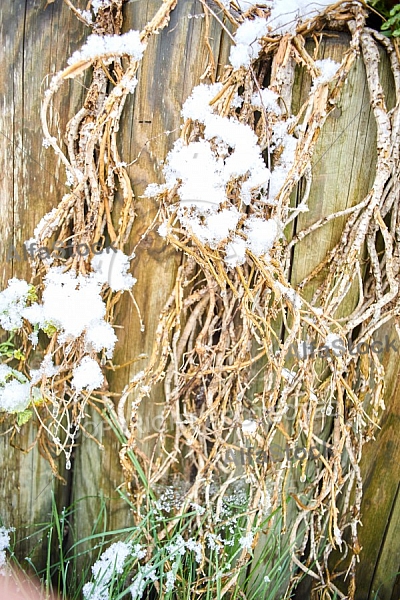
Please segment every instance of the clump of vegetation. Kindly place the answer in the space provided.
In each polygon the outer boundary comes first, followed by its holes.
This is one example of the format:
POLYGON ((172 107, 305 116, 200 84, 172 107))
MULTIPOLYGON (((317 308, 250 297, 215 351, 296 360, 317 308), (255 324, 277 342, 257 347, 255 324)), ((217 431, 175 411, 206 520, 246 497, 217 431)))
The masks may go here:
POLYGON ((397 5, 391 9, 387 20, 383 23, 382 27, 382 31, 388 31, 388 33, 394 37, 400 37, 400 5, 397 5))
MULTIPOLYGON (((59 509, 52 494, 52 512, 49 522, 29 527, 29 536, 40 543, 43 538, 47 539, 48 549, 46 565, 38 569, 34 558, 36 551, 34 544, 29 555, 22 561, 17 559, 19 545, 26 540, 17 537, 13 530, 0 527, 0 574, 10 574, 12 569, 21 581, 28 570, 35 574, 42 587, 44 594, 55 593, 60 600, 119 600, 123 598, 149 600, 157 598, 183 600, 195 596, 201 600, 237 599, 245 597, 249 600, 272 600, 283 597, 290 571, 291 550, 281 537, 281 511, 271 512, 267 509, 262 520, 255 529, 248 514, 249 488, 240 482, 229 487, 222 503, 209 511, 203 506, 188 502, 183 487, 180 495, 176 486, 152 490, 133 454, 131 459, 138 469, 137 474, 148 493, 139 509, 122 492, 121 497, 134 512, 134 523, 126 528, 114 531, 108 529, 107 499, 101 496, 81 499, 70 506, 59 509), (89 535, 83 539, 79 534, 80 502, 90 502, 98 511, 89 535), (257 551, 257 539, 268 531, 268 540, 261 552, 257 551)), ((112 421, 121 442, 126 443, 116 421, 112 421)))
POLYGON ((400 4, 395 4, 392 2, 388 2, 384 0, 369 0, 368 3, 383 17, 384 21, 381 27, 381 30, 384 34, 395 38, 400 36, 400 4))

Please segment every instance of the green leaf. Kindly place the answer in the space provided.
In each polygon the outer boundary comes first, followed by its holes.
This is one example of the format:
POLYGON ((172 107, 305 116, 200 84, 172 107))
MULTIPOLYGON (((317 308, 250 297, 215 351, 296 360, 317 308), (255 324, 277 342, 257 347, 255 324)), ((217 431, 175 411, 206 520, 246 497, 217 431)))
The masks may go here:
POLYGON ((26 357, 25 356, 19 349, 15 349, 13 352, 13 357, 18 360, 25 360, 26 357))
POLYGON ((32 417, 33 416, 33 412, 32 411, 28 409, 17 413, 17 422, 18 426, 21 426, 28 422, 32 417))
POLYGON ((38 298, 35 286, 30 284, 28 292, 27 299, 32 302, 35 302, 39 299, 38 298))
POLYGON ((57 331, 57 326, 56 328, 53 324, 49 323, 43 329, 44 332, 50 337, 52 337, 55 332, 57 331))

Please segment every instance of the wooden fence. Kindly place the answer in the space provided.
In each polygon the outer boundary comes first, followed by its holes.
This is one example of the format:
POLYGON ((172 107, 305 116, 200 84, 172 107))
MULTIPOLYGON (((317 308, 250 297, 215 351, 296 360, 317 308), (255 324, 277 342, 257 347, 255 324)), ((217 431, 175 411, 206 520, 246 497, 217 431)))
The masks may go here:
MULTIPOLYGON (((37 223, 59 200, 65 192, 64 173, 53 153, 43 147, 39 114, 42 97, 50 76, 65 66, 66 60, 83 42, 88 33, 62 0, 4 0, 0 5, 0 233, 1 290, 11 276, 30 277, 30 268, 22 253, 23 241, 30 238, 37 223)), ((0 515, 4 523, 26 533, 26 527, 49 520, 53 492, 59 508, 80 498, 78 516, 81 537, 89 534, 96 517, 101 496, 107 498, 110 514, 108 529, 123 527, 131 516, 115 491, 123 481, 118 458, 119 446, 113 434, 94 411, 87 426, 103 445, 103 450, 88 437, 82 436, 75 451, 73 470, 66 472, 61 460, 59 467, 68 484, 64 485, 57 480, 36 446, 30 453, 23 452, 34 441, 37 431, 29 426, 10 441, 10 433, 0 436, 0 515)), ((203 40, 206 24, 204 19, 195 17, 202 12, 200 1, 186 0, 178 3, 168 27, 152 40, 141 66, 140 83, 134 97, 126 104, 121 130, 121 154, 126 163, 141 157, 129 170, 135 194, 139 197, 149 183, 161 181, 161 162, 179 134, 181 105, 204 74, 208 56, 203 40)), ((395 578, 400 566, 400 502, 398 468, 400 461, 400 405, 397 387, 400 361, 396 352, 389 347, 385 353, 387 369, 386 410, 376 442, 366 445, 363 463, 365 490, 357 599, 378 598, 382 600, 397 600, 400 596, 400 580, 395 578)), ((320 139, 314 161, 310 211, 301 217, 301 225, 306 226, 323 216, 355 204, 365 195, 371 182, 375 163, 375 124, 369 101, 363 62, 359 60, 352 72, 347 86, 320 139)), ((139 280, 134 292, 146 327, 141 331, 138 315, 128 296, 123 300, 118 317, 120 340, 115 362, 122 364, 151 353, 158 316, 172 287, 180 258, 154 231, 139 248, 135 276, 139 280)), ((293 285, 311 271, 338 239, 343 222, 336 220, 306 239, 294 256, 292 274, 293 285)), ((51 117, 53 126, 61 131, 82 103, 85 90, 75 81, 70 81, 56 98, 51 117)), ((161 0, 126 2, 124 28, 141 29, 158 8, 161 0)), ((228 59, 230 39, 213 18, 208 36, 220 73, 228 59)), ((131 238, 132 248, 154 218, 156 208, 152 200, 143 199, 131 238)), ((321 57, 340 58, 349 41, 345 34, 324 37, 319 52, 321 57)), ((111 390, 120 391, 128 379, 146 364, 145 357, 110 375, 111 390)), ((24 557, 34 550, 35 560, 44 562, 47 546, 34 535, 18 546, 19 556, 24 557)), ((299 74, 292 101, 299 104, 311 85, 306 76, 299 74)), ((140 415, 141 431, 152 431, 156 412, 147 407, 140 415)), ((396 339, 389 325, 384 335, 396 339)), ((392 86, 387 68, 387 90, 392 86)))

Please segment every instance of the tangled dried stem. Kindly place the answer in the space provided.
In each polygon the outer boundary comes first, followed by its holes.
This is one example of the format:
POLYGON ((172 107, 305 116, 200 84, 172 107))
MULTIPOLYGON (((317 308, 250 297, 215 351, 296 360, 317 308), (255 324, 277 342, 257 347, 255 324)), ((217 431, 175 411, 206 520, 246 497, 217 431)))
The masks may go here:
MULTIPOLYGON (((250 215, 276 219, 286 231, 307 205, 312 175, 311 164, 318 138, 360 53, 365 64, 370 100, 377 126, 377 156, 375 180, 368 194, 353 207, 330 214, 289 238, 276 241, 269 255, 259 256, 248 250, 245 263, 227 270, 224 249, 216 244, 212 249, 182 226, 177 186, 160 194, 162 220, 167 224, 167 241, 183 255, 175 285, 160 317, 153 353, 145 370, 128 383, 116 408, 116 416, 129 441, 119 454, 128 486, 140 507, 147 490, 131 485, 137 478, 128 452, 135 452, 151 487, 166 481, 171 472, 183 470, 188 500, 220 508, 228 487, 243 479, 248 487, 247 531, 255 530, 268 512, 282 506, 294 565, 314 578, 320 589, 345 599, 354 597, 362 482, 359 466, 364 443, 372 438, 383 407, 384 369, 376 353, 370 362, 346 352, 314 352, 293 356, 295 345, 320 349, 332 334, 355 345, 371 340, 380 327, 393 318, 398 330, 399 214, 396 204, 399 188, 400 67, 393 42, 365 26, 366 8, 361 2, 340 2, 299 26, 296 33, 263 38, 261 55, 247 68, 225 70, 221 89, 210 104, 215 114, 247 124, 255 131, 267 165, 277 164, 283 147, 271 147, 272 131, 278 120, 288 121, 296 65, 304 67, 315 81, 321 72, 306 47, 306 37, 317 39, 332 25, 348 28, 352 39, 333 80, 313 86, 308 98, 289 124, 297 136, 295 159, 273 203, 267 201, 254 189, 251 204, 243 205, 238 190, 242 181, 231 180, 225 206, 234 206, 245 217, 250 215), (294 290, 289 282, 293 249, 306 237, 339 216, 348 218, 338 241, 322 262, 294 290), (152 388, 162 380, 165 394, 159 433, 152 438, 152 450, 148 456, 140 447, 148 439, 137 430, 138 409, 152 388), (266 61, 272 65, 268 87, 277 94, 286 110, 274 115, 251 104, 250 98, 264 86, 266 61), (380 45, 389 57, 395 85, 396 105, 388 111, 378 69, 380 45), (337 546, 347 558, 348 595, 336 588, 328 557, 337 546), (248 441, 241 424, 248 419, 257 424, 251 439, 254 449, 268 458, 239 464, 237 457, 248 441), (270 458, 273 445, 293 451, 300 445, 306 453, 297 456, 298 469, 289 471, 287 452, 278 467, 270 458), (349 313, 342 310, 355 281, 359 283, 359 298, 349 313), (293 190, 303 189, 301 201, 293 207, 293 190), (329 454, 311 453, 319 443, 330 449, 329 454), (363 265, 367 259, 372 267, 362 282, 363 265), (307 560, 300 559, 307 545, 309 549, 307 560), (239 96, 243 100, 240 109, 233 99, 239 96), (307 301, 307 290, 317 288, 307 301), (293 500, 287 510, 288 494, 293 500)), ((106 239, 123 249, 133 227, 135 199, 127 172, 118 154, 117 139, 122 110, 139 65, 131 59, 125 69, 121 56, 76 62, 54 77, 43 104, 42 119, 46 142, 52 146, 74 181, 71 189, 35 237, 41 245, 52 237, 62 242, 72 235, 77 243, 103 246, 106 239), (92 80, 83 106, 67 127, 67 153, 49 132, 47 117, 51 100, 66 78, 76 77, 92 66, 92 80), (116 187, 121 191, 124 204, 117 227, 111 220, 116 187)), ((41 393, 49 399, 49 407, 38 412, 42 427, 53 439, 59 435, 53 425, 64 428, 66 448, 71 448, 89 395, 78 397, 69 386, 71 368, 84 354, 83 342, 57 344, 56 332, 48 348, 61 368, 49 387, 44 380, 41 393)), ((247 18, 268 16, 268 11, 257 6, 242 15, 237 7, 219 1, 203 3, 207 18, 217 18, 225 28, 222 15, 216 15, 215 4, 225 13, 225 22, 235 26, 247 18)), ((109 7, 99 10, 94 27, 95 34, 120 34, 122 23, 122 0, 112 0, 109 7)), ((156 16, 139 35, 143 45, 166 24, 178 0, 164 0, 156 16)), ((204 139, 202 123, 187 120, 181 132, 184 144, 204 139)), ((61 264, 84 275, 90 268, 88 257, 72 257, 61 264)), ((107 319, 111 322, 119 298, 106 287, 107 319)), ((40 281, 48 268, 37 260, 33 265, 40 281)), ((249 553, 245 547, 235 567, 238 572, 249 553)), ((215 76, 215 63, 209 46, 211 79, 215 76)), ((225 595, 233 584, 233 578, 222 589, 225 595)))
MULTIPOLYGON (((269 85, 282 99, 293 84, 293 62, 305 66, 313 78, 318 77, 318 68, 305 46, 305 36, 320 35, 332 21, 347 26, 352 38, 332 83, 314 87, 291 126, 299 132, 295 161, 273 204, 253 196, 250 207, 242 205, 233 185, 227 206, 235 206, 243 213, 278 219, 285 229, 307 205, 309 184, 298 207, 292 207, 291 194, 301 180, 311 181, 311 161, 319 135, 360 52, 365 63, 370 100, 377 124, 377 153, 376 176, 370 192, 355 206, 325 217, 285 242, 276 243, 268 258, 247 253, 246 263, 231 270, 224 269, 225 250, 209 247, 180 227, 175 188, 160 195, 165 220, 168 224, 168 241, 185 256, 175 286, 161 316, 154 353, 146 370, 126 387, 118 411, 122 420, 127 396, 133 394, 127 449, 139 447, 136 413, 152 386, 163 379, 166 398, 161 420, 162 426, 150 457, 143 462, 153 486, 180 464, 184 464, 191 485, 187 495, 195 501, 219 506, 228 486, 242 477, 249 485, 249 528, 258 524, 271 496, 273 508, 283 506, 294 477, 296 492, 289 492, 297 506, 288 516, 294 564, 317 580, 320 588, 345 598, 335 585, 328 560, 332 550, 339 547, 347 557, 348 597, 354 597, 362 482, 359 465, 364 443, 372 438, 383 408, 384 370, 376 353, 369 362, 346 353, 327 352, 323 358, 314 354, 293 360, 293 344, 321 348, 332 332, 356 345, 372 340, 374 333, 391 318, 396 322, 399 313, 397 227, 399 120, 399 64, 393 43, 365 26, 366 13, 361 3, 339 3, 297 29, 297 34, 264 40, 262 55, 249 67, 227 73, 221 90, 211 103, 216 114, 232 117, 255 128, 268 165, 276 162, 281 148, 269 149, 273 123, 264 108, 258 116, 248 100, 264 84, 260 63, 270 57, 274 61, 269 85), (339 240, 322 263, 292 290, 289 277, 293 247, 329 221, 344 216, 349 217, 339 240), (226 457, 229 450, 247 447, 240 425, 250 417, 260 426, 253 440, 255 449, 268 453, 274 444, 294 449, 299 444, 307 450, 300 458, 297 478, 288 471, 287 456, 278 470, 270 461, 247 461, 244 467, 226 457), (388 111, 378 69, 380 43, 388 52, 396 86, 396 106, 388 111), (365 277, 355 309, 343 315, 342 308, 354 281, 360 278, 367 251, 372 271, 365 277), (308 303, 301 295, 322 271, 325 276, 308 303), (309 451, 323 440, 332 450, 327 457, 317 452, 313 461, 309 451), (262 393, 254 394, 254 377, 263 379, 262 393), (299 559, 308 542, 311 548, 306 564, 299 559), (237 93, 244 101, 240 111, 231 103, 237 93), (378 255, 378 236, 383 237, 383 251, 378 255), (286 419, 289 409, 294 419, 286 419)), ((203 138, 202 127, 188 120, 181 135, 186 144, 203 138)), ((125 448, 120 456, 126 469, 125 448)), ((127 480, 132 482, 132 473, 127 469, 127 480)))

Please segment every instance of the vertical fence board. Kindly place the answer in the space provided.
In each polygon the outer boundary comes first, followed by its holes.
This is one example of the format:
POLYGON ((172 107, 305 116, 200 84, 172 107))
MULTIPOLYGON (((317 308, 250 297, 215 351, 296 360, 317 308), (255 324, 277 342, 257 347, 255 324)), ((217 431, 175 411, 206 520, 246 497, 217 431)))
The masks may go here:
MULTIPOLYGON (((363 199, 373 178, 375 159, 375 130, 370 106, 364 66, 360 58, 354 66, 336 107, 327 120, 320 134, 312 162, 312 184, 308 203, 309 212, 301 213, 292 226, 292 231, 285 231, 288 238, 326 216, 354 205, 363 199)), ((345 220, 341 218, 330 222, 322 228, 306 237, 295 246, 292 258, 290 281, 294 288, 318 265, 339 240, 345 220)), ((349 34, 334 32, 320 40, 317 59, 331 59, 340 63, 348 47, 349 34)), ((297 70, 293 88, 292 109, 295 115, 307 98, 311 85, 311 79, 304 67, 297 70)), ((288 532, 284 537, 283 548, 290 538, 290 526, 299 512, 293 500, 288 506, 287 527, 288 532)), ((292 468, 286 488, 298 494, 299 487, 299 469, 292 468)), ((308 301, 326 273, 322 272, 316 281, 312 281, 302 292, 308 301)), ((345 302, 347 310, 354 307, 357 301, 357 287, 345 302)), ((282 444, 282 453, 286 443, 284 435, 275 435, 274 442, 278 447, 282 444)), ((267 540, 267 536, 261 536, 258 546, 259 553, 267 540)), ((286 419, 284 425, 290 433, 292 423, 286 419)), ((259 378, 258 392, 262 387, 262 372, 259 378)), ((308 51, 312 52, 311 42, 308 42, 308 51)))
MULTIPOLYGON (((34 228, 42 216, 58 203, 65 190, 65 174, 61 173, 53 154, 43 148, 40 118, 40 105, 48 75, 57 72, 64 63, 66 56, 81 43, 84 28, 72 15, 63 2, 54 3, 45 8, 47 2, 35 0, 16 0, 12 2, 2 2, 0 6, 0 41, 2 69, 0 75, 0 164, 1 168, 0 187, 0 232, 1 290, 5 287, 10 276, 30 277, 30 269, 23 252, 23 242, 32 237, 34 228), (70 38, 74 41, 71 49, 70 38)), ((60 490, 46 460, 40 455, 37 448, 26 454, 10 445, 10 434, 5 434, 0 437, 0 465, 2 496, 0 515, 7 526, 14 526, 19 530, 17 539, 32 532, 36 523, 49 521, 51 508, 51 492, 53 488, 59 495, 61 503, 67 489, 60 490)), ((57 98, 52 113, 52 124, 62 129, 82 101, 83 89, 68 85, 68 91, 57 98)), ((37 433, 37 429, 26 425, 22 435, 14 437, 13 444, 26 449, 34 441, 37 433)), ((34 536, 17 544, 16 550, 21 557, 28 556, 38 544, 38 538, 34 536)), ((45 553, 43 545, 35 549, 35 555, 44 558, 45 553)), ((7 431, 7 422, 1 425, 2 432, 7 431)))
POLYGON ((400 568, 400 547, 399 528, 400 508, 399 485, 400 442, 398 433, 400 425, 400 405, 398 389, 400 380, 398 353, 400 349, 400 343, 390 322, 381 330, 379 338, 385 345, 383 360, 386 368, 386 386, 385 399, 386 409, 380 424, 380 429, 376 434, 375 439, 365 446, 361 465, 364 482, 364 495, 362 505, 362 520, 363 526, 360 530, 360 542, 362 550, 358 567, 358 577, 357 600, 372 598, 377 594, 377 600, 395 600, 398 596, 392 596, 393 587, 400 568), (392 341, 397 348, 397 352, 388 347, 392 341))
MULTIPOLYGON (((373 180, 376 157, 375 142, 376 128, 370 106, 364 64, 359 58, 353 67, 337 105, 328 118, 319 139, 312 163, 312 185, 308 204, 309 212, 300 215, 296 225, 296 231, 301 231, 323 217, 352 206, 361 201, 366 194, 373 180)), ((345 221, 345 216, 330 222, 309 235, 296 245, 293 257, 291 282, 295 286, 315 268, 339 240, 345 221)), ((339 63, 347 48, 349 37, 345 34, 335 34, 331 38, 324 37, 320 49, 318 58, 331 58, 339 63)), ((299 106, 304 101, 310 87, 310 77, 305 73, 294 90, 294 103, 299 106)), ((324 270, 306 289, 305 294, 308 300, 326 274, 324 270)), ((350 304, 354 303, 354 293, 350 304)))

